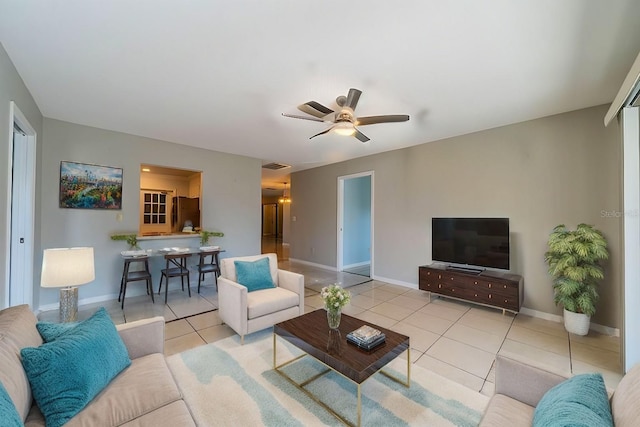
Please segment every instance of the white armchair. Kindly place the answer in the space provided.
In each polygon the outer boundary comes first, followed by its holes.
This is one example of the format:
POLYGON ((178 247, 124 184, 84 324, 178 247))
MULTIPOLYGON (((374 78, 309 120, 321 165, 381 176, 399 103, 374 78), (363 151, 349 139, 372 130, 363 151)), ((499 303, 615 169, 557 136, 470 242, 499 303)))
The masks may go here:
POLYGON ((262 255, 220 259, 220 265, 221 275, 218 279, 218 291, 219 313, 221 320, 240 335, 242 344, 244 341, 244 335, 266 328, 275 324, 304 314, 304 276, 300 274, 278 269, 277 254, 264 254, 262 255), (234 261, 247 261, 252 262, 268 256, 270 271, 275 287, 251 292, 245 286, 238 284, 234 261))

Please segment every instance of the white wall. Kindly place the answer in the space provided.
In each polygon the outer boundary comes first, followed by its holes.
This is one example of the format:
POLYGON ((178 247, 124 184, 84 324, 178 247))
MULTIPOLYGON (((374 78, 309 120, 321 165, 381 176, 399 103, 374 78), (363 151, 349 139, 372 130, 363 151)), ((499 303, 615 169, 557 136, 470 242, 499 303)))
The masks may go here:
POLYGON ((418 266, 431 263, 430 221, 432 217, 486 216, 510 218, 512 244, 511 257, 512 271, 524 276, 524 307, 552 314, 561 314, 561 309, 554 306, 551 282, 543 257, 548 236, 553 227, 562 223, 574 228, 580 222, 592 224, 602 231, 609 241, 611 257, 605 266, 606 277, 601 286, 601 298, 593 322, 612 327, 620 327, 621 267, 620 218, 608 213, 621 211, 620 131, 616 123, 604 128, 603 121, 607 106, 599 106, 466 135, 299 172, 292 174, 292 200, 291 213, 298 221, 291 222, 290 257, 328 266, 335 267, 337 226, 337 177, 371 170, 375 172, 374 243, 375 278, 416 286, 418 281, 418 266))
MULTIPOLYGON (((79 298, 96 300, 117 294, 123 264, 118 252, 127 249, 125 242, 112 242, 109 237, 112 233, 138 230, 139 214, 140 164, 144 163, 178 168, 202 171, 202 226, 208 230, 218 230, 225 233, 224 237, 215 239, 215 243, 226 248, 225 257, 260 253, 261 160, 206 150, 49 119, 44 119, 43 164, 38 178, 42 184, 41 211, 42 229, 41 233, 42 249, 55 247, 94 246, 96 261, 96 281, 79 288, 79 298), (62 160, 123 168, 123 199, 121 211, 61 209, 58 205, 59 166, 62 160), (118 222, 118 214, 122 214, 122 221, 118 222)), ((33 292, 40 293, 40 306, 58 302, 58 291, 38 288, 33 292)), ((156 273, 153 285, 157 288, 159 277, 156 273)), ((37 263, 42 262, 40 252, 37 263)), ((39 271, 36 279, 39 284, 39 271)))

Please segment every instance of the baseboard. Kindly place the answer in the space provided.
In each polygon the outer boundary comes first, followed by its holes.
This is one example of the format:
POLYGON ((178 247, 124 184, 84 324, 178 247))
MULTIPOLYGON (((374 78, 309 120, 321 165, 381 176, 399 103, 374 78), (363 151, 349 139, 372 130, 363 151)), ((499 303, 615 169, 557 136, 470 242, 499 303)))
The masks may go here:
MULTIPOLYGON (((103 295, 95 297, 85 298, 78 300, 78 305, 79 309, 84 305, 116 300, 118 298, 118 294, 111 294, 109 295, 103 295)), ((59 302, 39 306, 35 313, 38 314, 46 311, 59 310, 59 302)), ((127 293, 129 297, 130 296, 137 296, 134 294, 130 295, 127 293)), ((140 293, 141 296, 144 293, 140 293)))
POLYGON ((370 265, 372 263, 369 261, 365 261, 363 262, 355 263, 343 266, 343 270, 353 268, 370 265))
POLYGON ((337 271, 337 268, 334 266, 329 266, 311 262, 303 260, 292 258, 288 260, 295 262, 323 269, 325 269, 333 271, 337 271))
MULTIPOLYGON (((564 322, 563 316, 559 315, 552 314, 531 309, 524 307, 520 308, 520 313, 525 315, 555 322, 560 323, 564 322)), ((606 335, 620 337, 620 331, 618 328, 614 328, 590 322, 590 330, 606 335)))
POLYGON ((396 285, 405 287, 413 289, 419 289, 418 284, 407 282, 397 280, 389 278, 379 276, 375 275, 373 275, 370 277, 374 280, 383 282, 396 285))

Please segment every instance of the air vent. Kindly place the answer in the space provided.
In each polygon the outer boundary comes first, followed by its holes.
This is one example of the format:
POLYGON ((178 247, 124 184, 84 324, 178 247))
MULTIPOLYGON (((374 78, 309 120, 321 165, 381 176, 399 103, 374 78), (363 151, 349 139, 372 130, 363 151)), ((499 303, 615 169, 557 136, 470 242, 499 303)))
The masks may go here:
POLYGON ((292 166, 284 164, 276 163, 270 163, 268 164, 262 165, 262 168, 273 170, 277 170, 290 167, 292 166))

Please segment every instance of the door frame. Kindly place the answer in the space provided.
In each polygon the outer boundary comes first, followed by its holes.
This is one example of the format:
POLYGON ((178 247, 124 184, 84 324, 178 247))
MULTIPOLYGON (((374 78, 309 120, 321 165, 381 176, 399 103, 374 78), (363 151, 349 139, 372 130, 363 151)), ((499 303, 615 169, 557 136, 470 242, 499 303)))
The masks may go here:
POLYGON ((35 224, 35 209, 37 133, 15 103, 11 100, 9 115, 10 121, 8 141, 7 196, 6 233, 8 237, 5 250, 8 255, 5 276, 6 285, 4 298, 6 306, 18 304, 28 304, 33 307, 34 276, 35 224), (25 186, 29 194, 24 194, 25 209, 24 216, 20 215, 24 220, 24 246, 19 257, 12 256, 12 249, 13 234, 12 221, 13 177, 14 133, 14 123, 25 133, 24 141, 26 145, 26 166, 27 170, 25 186), (12 279, 15 269, 20 270, 21 277, 20 284, 12 279), (18 300, 11 295, 19 295, 18 300))
POLYGON ((371 221, 370 232, 370 238, 371 242, 370 253, 371 264, 370 269, 370 278, 374 279, 374 255, 375 251, 374 234, 375 225, 374 216, 374 193, 375 195, 374 186, 374 171, 367 171, 365 172, 357 173, 338 177, 337 217, 337 254, 336 267, 338 272, 343 271, 344 233, 343 235, 344 219, 344 184, 346 180, 368 176, 370 176, 371 205, 370 208, 371 221))

